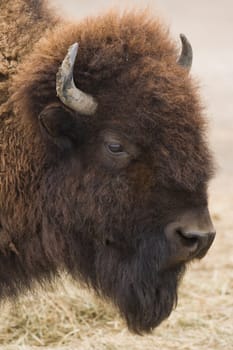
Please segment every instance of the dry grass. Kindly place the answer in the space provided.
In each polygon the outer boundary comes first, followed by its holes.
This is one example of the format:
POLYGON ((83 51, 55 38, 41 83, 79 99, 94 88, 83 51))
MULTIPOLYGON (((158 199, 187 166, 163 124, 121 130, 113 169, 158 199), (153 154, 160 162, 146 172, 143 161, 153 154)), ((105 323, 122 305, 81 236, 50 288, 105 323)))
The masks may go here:
POLYGON ((186 275, 180 289, 179 305, 170 318, 166 321, 149 336, 142 337, 133 335, 128 332, 124 324, 115 311, 80 288, 72 284, 67 278, 63 278, 63 286, 56 287, 56 291, 40 292, 34 295, 26 295, 16 304, 6 304, 1 307, 0 324, 0 348, 7 350, 44 348, 49 349, 113 350, 122 349, 155 349, 168 350, 172 349, 189 350, 233 349, 233 300, 232 296, 233 284, 233 248, 233 243, 231 231, 233 226, 227 219, 227 202, 222 199, 214 209, 214 218, 219 234, 209 255, 199 263, 193 264, 186 275))

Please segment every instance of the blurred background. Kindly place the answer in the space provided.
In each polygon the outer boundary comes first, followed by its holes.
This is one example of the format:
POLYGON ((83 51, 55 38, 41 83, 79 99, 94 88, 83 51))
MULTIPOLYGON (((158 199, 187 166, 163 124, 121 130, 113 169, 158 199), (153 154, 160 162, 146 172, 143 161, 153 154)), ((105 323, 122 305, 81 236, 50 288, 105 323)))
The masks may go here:
POLYGON ((210 208, 217 231, 217 237, 209 254, 200 262, 193 264, 189 269, 180 288, 180 296, 178 306, 169 319, 150 335, 145 337, 130 335, 116 312, 64 278, 63 286, 50 291, 24 297, 16 307, 6 304, 0 316, 0 343, 3 349, 33 349, 39 347, 49 349, 79 349, 83 350, 94 349, 102 350, 131 349, 190 350, 233 349, 233 235, 233 220, 232 216, 233 202, 233 45, 233 2, 229 0, 204 0, 189 1, 185 0, 129 1, 100 0, 96 1, 85 0, 49 0, 62 15, 73 20, 79 20, 85 16, 97 15, 110 8, 150 8, 152 13, 163 18, 170 28, 172 37, 179 43, 179 33, 185 33, 193 46, 194 56, 192 74, 200 83, 202 97, 206 108, 206 114, 209 120, 209 141, 216 156, 218 167, 216 177, 212 182, 209 190, 210 196, 210 208))

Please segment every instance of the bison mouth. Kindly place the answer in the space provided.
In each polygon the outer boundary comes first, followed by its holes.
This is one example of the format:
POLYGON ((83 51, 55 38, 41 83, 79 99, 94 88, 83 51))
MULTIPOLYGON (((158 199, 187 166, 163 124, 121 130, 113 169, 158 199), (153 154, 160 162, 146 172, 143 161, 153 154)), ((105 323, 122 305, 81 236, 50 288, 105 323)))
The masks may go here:
POLYGON ((185 264, 180 264, 168 269, 165 268, 167 259, 169 259, 169 248, 166 240, 163 235, 156 235, 156 236, 144 239, 133 253, 127 255, 126 251, 123 252, 115 248, 106 247, 98 251, 96 262, 97 289, 105 298, 109 299, 115 304, 126 321, 129 329, 135 333, 141 334, 150 332, 154 328, 158 326, 162 321, 168 317, 177 303, 177 292, 178 286, 185 269, 185 264))

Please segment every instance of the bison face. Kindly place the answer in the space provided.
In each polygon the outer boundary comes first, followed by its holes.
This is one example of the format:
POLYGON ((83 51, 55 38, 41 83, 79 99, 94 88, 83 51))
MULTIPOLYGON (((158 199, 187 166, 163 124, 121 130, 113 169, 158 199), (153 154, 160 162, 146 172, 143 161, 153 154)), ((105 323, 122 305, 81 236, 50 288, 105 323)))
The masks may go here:
POLYGON ((212 243, 215 233, 208 213, 206 189, 204 184, 199 184, 193 191, 184 189, 172 182, 165 185, 160 177, 159 170, 152 161, 153 157, 150 152, 146 153, 137 145, 122 135, 113 131, 107 131, 99 136, 98 142, 94 143, 87 159, 98 159, 98 166, 87 165, 87 170, 83 180, 83 185, 86 190, 83 194, 85 203, 83 215, 89 223, 93 235, 89 239, 95 241, 91 271, 95 270, 94 287, 105 296, 109 298, 117 305, 127 321, 129 328, 136 332, 148 331, 156 326, 169 315, 176 302, 178 284, 188 262, 195 258, 203 257, 212 243))
MULTIPOLYGON (((200 259, 206 254, 214 238, 214 231, 207 208, 207 184, 212 171, 211 158, 203 137, 204 133, 204 125, 198 100, 195 91, 185 71, 176 65, 169 70, 156 61, 147 58, 129 71, 123 71, 112 85, 110 94, 108 82, 98 87, 99 96, 95 99, 75 88, 70 68, 66 77, 60 69, 58 76, 57 91, 63 103, 67 104, 68 108, 59 102, 47 106, 40 114, 41 129, 55 149, 51 154, 55 169, 46 180, 49 185, 46 190, 50 225, 63 242, 63 256, 65 267, 76 277, 80 278, 93 287, 100 294, 114 303, 125 318, 130 329, 138 333, 150 331, 169 315, 177 301, 177 288, 187 263, 196 258, 200 259), (79 101, 85 101, 81 107, 79 101)), ((69 58, 73 69, 74 58, 71 50, 63 64, 69 67, 69 58)))
MULTIPOLYGON (((125 318, 130 329, 138 333, 150 331, 169 315, 176 303, 178 285, 184 271, 186 263, 194 259, 203 257, 212 243, 214 236, 214 230, 208 213, 206 187, 203 174, 200 169, 191 169, 196 175, 190 188, 176 180, 169 166, 169 160, 166 168, 161 166, 162 162, 159 146, 157 152, 135 141, 136 135, 116 127, 112 120, 109 125, 97 124, 81 126, 81 122, 72 124, 72 128, 65 127, 67 134, 77 136, 81 127, 84 138, 80 144, 72 142, 72 136, 69 137, 70 145, 66 151, 63 161, 59 160, 59 169, 62 173, 62 181, 57 187, 59 194, 55 193, 52 205, 56 201, 58 207, 68 210, 65 220, 62 214, 50 215, 65 221, 59 223, 61 232, 65 232, 66 243, 69 247, 69 252, 65 258, 66 267, 76 277, 78 276, 92 286, 98 293, 111 300, 118 308, 125 318), (61 198, 63 204, 59 205, 57 198, 61 198), (202 182, 198 181, 198 174, 202 182)), ((54 115, 58 118, 61 108, 54 114, 54 109, 59 107, 51 106, 54 115)), ((48 119, 49 107, 43 116, 48 119)), ((56 144, 61 140, 56 133, 56 144)), ((62 144, 64 146, 64 133, 62 133, 62 144)), ((67 111, 63 111, 62 116, 66 115, 67 111)))

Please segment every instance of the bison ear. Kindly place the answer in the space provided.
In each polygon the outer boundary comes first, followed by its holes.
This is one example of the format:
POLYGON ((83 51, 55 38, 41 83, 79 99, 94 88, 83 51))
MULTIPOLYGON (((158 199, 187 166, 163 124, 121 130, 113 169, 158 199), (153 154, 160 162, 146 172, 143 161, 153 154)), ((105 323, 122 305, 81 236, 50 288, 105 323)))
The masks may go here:
POLYGON ((80 144, 83 137, 82 126, 83 128, 81 121, 78 116, 68 109, 60 104, 52 104, 45 107, 40 114, 38 118, 39 120, 42 133, 48 140, 61 149, 69 149, 76 145, 80 144))

